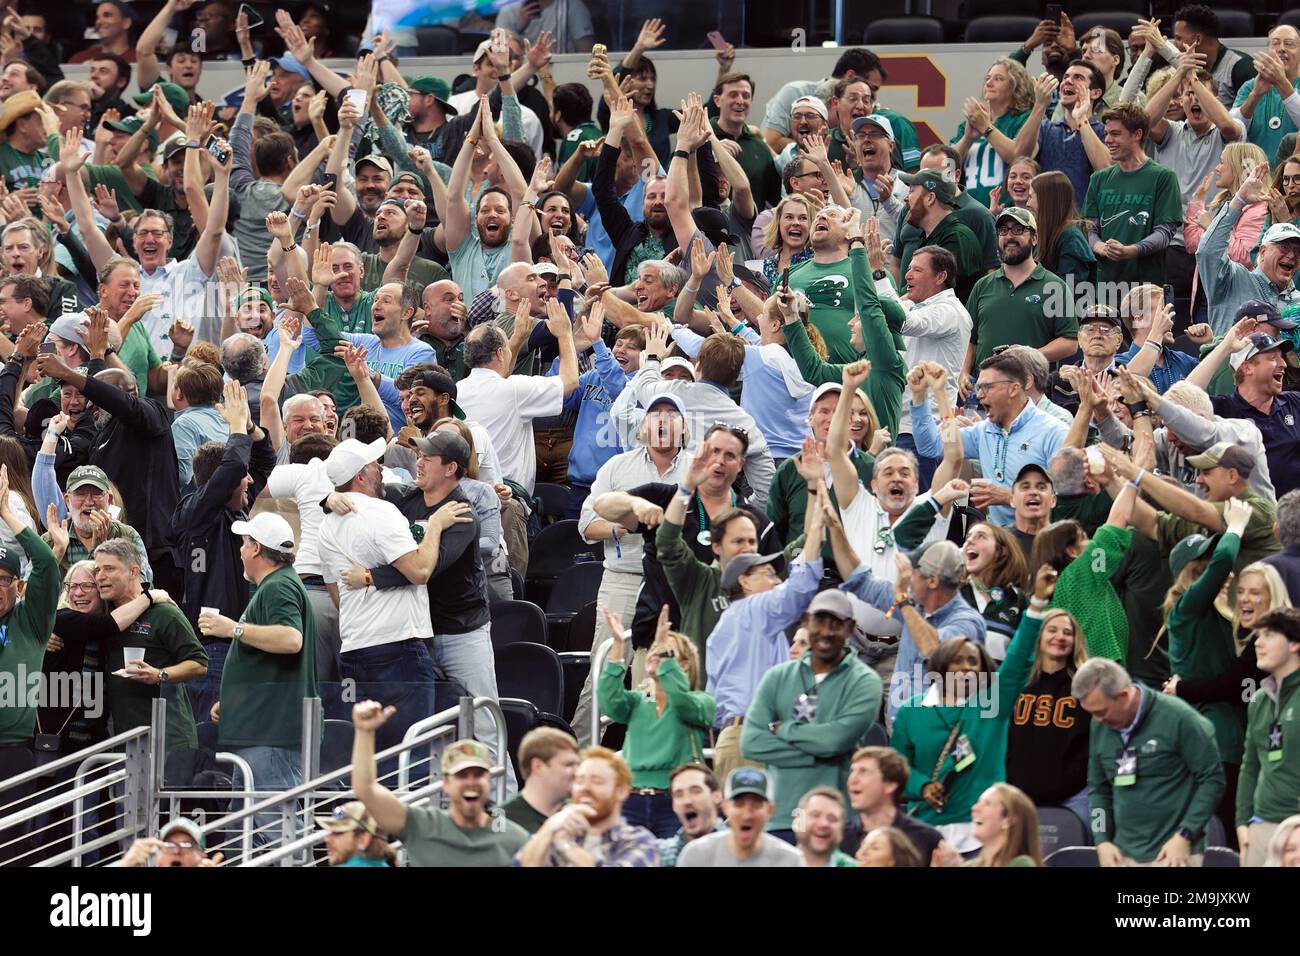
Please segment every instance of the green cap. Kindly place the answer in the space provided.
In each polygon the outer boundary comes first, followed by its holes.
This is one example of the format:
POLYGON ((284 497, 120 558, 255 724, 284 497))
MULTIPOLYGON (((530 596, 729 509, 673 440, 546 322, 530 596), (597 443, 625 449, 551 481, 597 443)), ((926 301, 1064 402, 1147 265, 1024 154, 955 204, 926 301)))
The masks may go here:
MULTIPOLYGON (((184 117, 190 105, 190 98, 188 93, 177 84, 168 82, 154 84, 161 88, 165 98, 178 117, 184 117)), ((132 101, 138 105, 145 106, 153 101, 153 86, 148 89, 132 97, 132 101)))
POLYGON ((266 289, 255 287, 251 287, 238 294, 241 306, 244 300, 250 296, 258 297, 274 312, 275 306, 271 294, 266 289))
POLYGON ((110 492, 110 484, 109 479, 104 470, 98 466, 84 465, 76 468, 70 473, 64 487, 70 492, 85 485, 90 485, 106 493, 110 492))
POLYGON ((1000 223, 1003 219, 1010 218, 1022 226, 1035 232, 1038 232, 1035 217, 1027 208, 1011 206, 1004 208, 998 215, 995 222, 1000 223))
POLYGON ((417 93, 434 95, 446 115, 457 115, 458 111, 448 103, 451 92, 449 84, 441 78, 433 76, 423 75, 409 80, 408 85, 411 91, 417 93))
MULTIPOLYGON (((104 124, 110 130, 131 135, 141 129, 144 125, 144 121, 134 115, 115 121, 109 121, 104 124)), ((151 148, 156 150, 159 143, 159 137, 155 129, 148 132, 148 140, 151 148)))
POLYGON ((919 185, 935 195, 939 201, 948 206, 956 207, 956 192, 955 183, 948 179, 942 171, 934 169, 922 169, 913 174, 900 173, 898 179, 908 186, 919 185))
POLYGON ((1210 551, 1218 538, 1196 533, 1184 538, 1174 547, 1169 556, 1169 563, 1172 577, 1176 580, 1187 564, 1204 556, 1210 551))

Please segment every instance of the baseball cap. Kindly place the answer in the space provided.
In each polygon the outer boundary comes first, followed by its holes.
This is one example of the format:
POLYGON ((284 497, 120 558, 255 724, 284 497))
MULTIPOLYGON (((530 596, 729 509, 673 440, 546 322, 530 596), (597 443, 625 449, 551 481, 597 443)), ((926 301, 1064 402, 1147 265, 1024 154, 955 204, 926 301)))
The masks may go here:
POLYGON ((50 324, 49 333, 65 341, 74 342, 83 348, 87 347, 82 326, 90 321, 85 312, 76 312, 62 314, 50 324))
POLYGON ((749 767, 738 767, 728 775, 724 787, 724 798, 730 800, 744 794, 754 794, 770 802, 772 801, 772 786, 770 778, 764 769, 749 767))
POLYGON ((83 465, 75 468, 69 475, 64 487, 71 492, 85 485, 90 485, 106 493, 110 492, 110 483, 108 477, 102 468, 92 465, 83 465))
POLYGON ((695 225, 715 247, 725 243, 733 246, 736 241, 729 227, 726 217, 717 209, 704 207, 694 209, 692 213, 695 225))
POLYGON ((447 394, 449 398, 449 410, 454 418, 465 421, 466 415, 457 403, 457 384, 446 372, 430 369, 426 369, 412 383, 412 387, 419 386, 429 389, 437 394, 447 394))
POLYGON ((1266 230, 1260 241, 1260 246, 1288 241, 1295 241, 1300 242, 1300 227, 1288 222, 1289 223, 1276 223, 1266 230))
POLYGON ((433 95, 446 115, 450 116, 458 114, 458 110, 447 101, 451 93, 449 84, 444 80, 438 77, 425 75, 413 78, 409 82, 409 88, 414 92, 433 95))
POLYGON ((462 739, 452 744, 442 755, 441 768, 444 775, 453 775, 466 768, 475 767, 490 771, 492 767, 490 752, 484 744, 472 739, 462 739))
POLYGON ((354 169, 358 169, 362 164, 369 163, 384 171, 391 177, 393 173, 393 168, 391 163, 385 156, 378 154, 369 154, 357 159, 354 164, 354 169))
POLYGON ((189 836, 198 844, 201 849, 206 849, 206 840, 198 824, 188 817, 174 817, 159 828, 159 835, 164 838, 169 834, 179 830, 189 836))
POLYGON ((278 57, 270 58, 272 65, 288 72, 294 73, 309 81, 312 79, 311 73, 306 66, 299 61, 291 54, 286 53, 278 57))
POLYGON ((11 95, 3 104, 3 112, 0 112, 0 131, 6 130, 11 124, 21 117, 34 112, 41 106, 42 100, 37 92, 29 90, 25 90, 11 95))
POLYGON ((762 565, 769 564, 782 556, 780 552, 767 555, 752 553, 738 554, 731 559, 723 570, 721 581, 721 587, 724 593, 735 590, 738 586, 739 579, 754 568, 762 565))
POLYGON ((184 150, 188 141, 184 131, 175 133, 167 138, 162 144, 160 151, 164 162, 168 160, 175 154, 184 150))
POLYGON ((292 528, 282 516, 274 512, 266 511, 258 514, 250 520, 232 522, 231 531, 237 535, 247 535, 265 547, 281 552, 292 553, 296 547, 292 528))
POLYGON ((336 807, 331 815, 315 815, 315 821, 318 827, 335 833, 362 830, 372 835, 376 834, 378 829, 377 824, 373 817, 366 809, 362 801, 354 800, 336 807))
POLYGON ((1032 213, 1026 208, 1012 206, 1004 209, 998 214, 996 221, 999 224, 1004 218, 1008 218, 1012 219, 1024 227, 1037 232, 1037 227, 1036 220, 1032 213))
POLYGON ((6 568, 12 572, 15 576, 21 576, 22 570, 21 564, 23 553, 18 547, 9 548, 9 547, 0 546, 0 567, 6 568))
POLYGON ((1116 328, 1123 328, 1122 323, 1117 310, 1111 306, 1099 303, 1095 303, 1084 307, 1078 311, 1077 323, 1081 325, 1091 322, 1102 321, 1116 328))
POLYGON ((409 182, 419 187, 424 195, 428 196, 430 192, 429 183, 422 173, 407 171, 399 173, 390 184, 390 188, 395 185, 402 182, 409 182))
POLYGON ((1169 557, 1169 564, 1172 577, 1176 580, 1187 564, 1204 556, 1210 551, 1217 541, 1217 536, 1208 536, 1198 533, 1194 533, 1180 540, 1171 551, 1169 557))
POLYGON ((918 185, 935 195, 938 200, 948 206, 955 207, 956 203, 956 197, 955 184, 947 178, 942 171, 934 169, 922 169, 914 174, 900 173, 898 179, 909 187, 918 185))
POLYGON ((664 403, 671 404, 678 413, 684 418, 687 416, 686 407, 684 402, 681 397, 671 392, 661 392, 651 397, 646 407, 647 412, 653 409, 656 405, 664 403))
POLYGON ((867 116, 859 117, 854 120, 851 127, 851 132, 855 137, 862 128, 869 126, 875 126, 884 132, 891 140, 895 138, 891 122, 884 116, 874 114, 867 116))
POLYGON ((326 461, 326 473, 332 485, 336 487, 347 484, 366 466, 379 460, 386 450, 386 441, 379 437, 369 444, 365 444, 354 438, 348 438, 332 449, 326 461))
POLYGON ((455 463, 458 467, 458 477, 464 477, 468 471, 470 455, 469 446, 459 434, 449 431, 435 431, 426 436, 414 439, 413 443, 420 452, 428 456, 441 458, 447 462, 455 463))
POLYGON ((936 576, 945 581, 959 583, 962 579, 965 563, 961 550, 952 541, 940 540, 921 547, 914 551, 911 556, 914 566, 926 576, 936 576))
POLYGON ((808 615, 815 615, 821 613, 843 620, 854 620, 854 609, 848 595, 843 591, 836 589, 828 589, 820 592, 814 597, 807 610, 808 615))
POLYGON ((1238 369, 1248 360, 1267 351, 1280 350, 1285 354, 1291 352, 1293 347, 1290 341, 1276 339, 1265 333, 1254 333, 1247 337, 1247 345, 1232 354, 1229 361, 1234 370, 1238 369))
POLYGON ((1256 466, 1256 460, 1254 456, 1239 445, 1224 441, 1216 443, 1200 454, 1187 457, 1186 462, 1190 466, 1202 471, 1217 467, 1234 468, 1244 477, 1249 477, 1256 466))
POLYGON ((476 48, 471 63, 476 64, 484 57, 488 54, 492 46, 491 38, 481 41, 476 48))
POLYGON ((1251 299, 1242 304, 1236 311, 1233 322, 1238 322, 1246 318, 1256 318, 1281 330, 1290 330, 1296 328, 1298 324, 1295 320, 1283 317, 1276 306, 1258 299, 1251 299))
POLYGON ((841 384, 837 382, 826 382, 816 387, 812 394, 809 405, 816 404, 824 395, 832 393, 841 394, 843 389, 841 384))
POLYGON ((807 107, 817 112, 824 119, 828 119, 828 112, 826 104, 819 98, 812 96, 801 96, 792 103, 790 109, 791 115, 801 106, 807 107))
POLYGON ((378 209, 387 206, 394 206, 400 210, 405 211, 406 200, 399 197, 385 197, 379 204, 378 209))
POLYGON ((1024 465, 1016 475, 1013 484, 1019 482, 1027 473, 1034 472, 1042 475, 1049 483, 1055 485, 1052 477, 1046 469, 1038 463, 1031 462, 1024 465))
MULTIPOLYGON (((673 356, 666 359, 661 363, 660 370, 661 375, 665 372, 672 368, 681 368, 686 370, 690 375, 693 382, 697 380, 696 371, 692 363, 680 356, 673 356)), ((677 403, 684 416, 685 414, 684 405, 678 399, 677 403)))
MULTIPOLYGON (((114 121, 108 121, 104 123, 105 127, 116 132, 132 135, 144 126, 143 120, 136 116, 130 116, 114 121)), ((159 138, 156 131, 149 131, 148 136, 149 145, 156 149, 159 143, 159 138)), ((0 118, 0 128, 3 128, 4 120, 0 118)), ((8 113, 8 105, 6 101, 6 117, 8 113)))
POLYGON ((255 287, 250 287, 240 292, 238 298, 242 306, 244 300, 250 297, 260 298, 273 312, 275 308, 273 299, 269 291, 263 288, 255 287))
MULTIPOLYGON (((184 116, 190 105, 190 96, 184 89, 175 83, 167 82, 154 84, 162 90, 164 97, 173 110, 180 116, 184 116)), ((146 90, 131 97, 135 104, 143 106, 153 102, 153 85, 146 90)))
POLYGON ((559 276, 559 272, 558 268, 554 263, 548 262, 540 262, 535 264, 535 272, 539 275, 559 276))

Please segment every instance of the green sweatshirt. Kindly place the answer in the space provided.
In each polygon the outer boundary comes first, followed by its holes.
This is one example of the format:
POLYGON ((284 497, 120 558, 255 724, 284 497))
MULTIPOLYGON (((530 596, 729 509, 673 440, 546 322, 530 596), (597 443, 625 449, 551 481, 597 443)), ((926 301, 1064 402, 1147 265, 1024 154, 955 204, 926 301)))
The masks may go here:
POLYGON ((839 662, 818 684, 811 670, 811 650, 801 658, 771 668, 760 682, 743 724, 740 747, 743 758, 764 763, 772 776, 776 808, 767 825, 767 830, 790 829, 798 802, 809 789, 821 785, 835 787, 847 796, 846 789, 851 757, 879 715, 882 698, 882 681, 875 671, 861 662, 850 648, 839 662), (796 701, 805 694, 816 698, 816 711, 812 723, 794 719, 796 701), (769 727, 779 721, 775 734, 769 727))
POLYGON ((1121 568, 1126 550, 1131 546, 1132 531, 1108 525, 1098 528, 1089 545, 1061 572, 1050 606, 1065 609, 1074 616, 1087 640, 1088 655, 1123 662, 1127 651, 1128 637, 1127 615, 1110 578, 1121 568))
POLYGON ((628 726, 622 753, 632 772, 632 787, 668 789, 671 771, 687 762, 700 762, 716 712, 716 701, 704 691, 692 691, 685 673, 675 659, 661 660, 658 675, 668 701, 661 716, 655 698, 623 686, 624 664, 608 661, 598 684, 598 697, 602 714, 628 726))
POLYGON ((1143 694, 1138 721, 1129 739, 1137 754, 1136 780, 1130 785, 1115 786, 1117 759, 1126 746, 1119 732, 1098 721, 1091 726, 1088 777, 1089 803, 1094 843, 1114 842, 1125 856, 1142 863, 1153 861, 1163 846, 1182 827, 1200 835, 1191 852, 1203 852, 1205 831, 1225 788, 1225 778, 1211 723, 1181 699, 1138 684, 1143 694))
POLYGON ((699 651, 701 675, 707 673, 705 659, 707 639, 729 602, 721 589, 722 570, 719 564, 706 565, 699 561, 681 539, 682 526, 665 520, 660 524, 656 537, 657 555, 664 574, 677 600, 681 613, 680 632, 690 636, 699 651))
MULTIPOLYGON (((772 520, 777 538, 786 542, 786 559, 793 559, 803 548, 804 521, 807 505, 807 483, 797 470, 801 457, 800 453, 783 462, 777 470, 769 490, 766 508, 767 516, 772 520)), ((851 448, 850 456, 863 486, 869 489, 874 470, 874 456, 851 448)), ((834 558, 829 539, 823 546, 823 559, 830 565, 834 558)), ((839 509, 832 482, 827 481, 832 504, 839 509)))
MULTIPOLYGON (((46 645, 53 630, 60 589, 60 576, 57 562, 52 551, 32 528, 23 528, 15 537, 32 564, 22 596, 0 622, 0 631, 6 639, 0 650, 0 745, 30 744, 35 728, 38 701, 31 691, 34 685, 30 678, 41 674, 46 645)), ((16 593, 18 586, 16 582, 11 589, 16 593)))
MULTIPOLYGON (((1224 534, 1214 549, 1206 569, 1176 602, 1168 617, 1168 644, 1172 672, 1183 678, 1200 680, 1218 676, 1233 666, 1237 656, 1231 621, 1224 619, 1215 606, 1215 602, 1238 557, 1240 538, 1235 534, 1224 534)), ((1216 745, 1224 763, 1241 764, 1245 728, 1245 708, 1233 702, 1213 701, 1193 705, 1214 725, 1216 745)))
POLYGON ((1274 677, 1265 677, 1249 705, 1245 746, 1238 782, 1235 823, 1242 825, 1257 817, 1269 822, 1280 822, 1297 811, 1297 796, 1300 792, 1300 708, 1297 693, 1300 689, 1300 670, 1284 678, 1279 689, 1274 677), (1275 723, 1280 723, 1282 745, 1281 758, 1270 761, 1270 734, 1275 723))
POLYGON ((912 770, 904 790, 912 816, 933 826, 969 822, 971 808, 986 788, 1006 779, 1007 732, 1019 696, 1031 672, 1043 618, 1028 612, 1024 613, 1004 659, 992 681, 961 706, 933 706, 923 703, 924 695, 918 695, 902 705, 896 713, 890 745, 906 758, 912 770), (975 762, 956 773, 951 749, 935 772, 936 763, 957 723, 972 746, 975 762), (948 801, 943 811, 937 811, 921 798, 924 785, 932 781, 948 781, 948 801))

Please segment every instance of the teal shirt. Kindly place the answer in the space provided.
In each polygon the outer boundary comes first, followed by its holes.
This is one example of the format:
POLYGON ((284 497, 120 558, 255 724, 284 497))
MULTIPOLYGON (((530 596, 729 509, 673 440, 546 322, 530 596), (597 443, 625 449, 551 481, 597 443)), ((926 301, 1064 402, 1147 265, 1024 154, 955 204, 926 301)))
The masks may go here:
MULTIPOLYGON (((1271 88, 1259 101, 1247 126, 1247 137, 1250 142, 1262 148, 1266 156, 1273 157, 1277 152, 1286 134, 1297 132, 1297 127, 1290 117, 1277 88, 1271 88)), ((1240 87, 1234 101, 1234 108, 1239 109, 1252 92, 1257 81, 1253 77, 1240 87)), ((1300 78, 1293 82, 1296 90, 1300 90, 1300 78)))

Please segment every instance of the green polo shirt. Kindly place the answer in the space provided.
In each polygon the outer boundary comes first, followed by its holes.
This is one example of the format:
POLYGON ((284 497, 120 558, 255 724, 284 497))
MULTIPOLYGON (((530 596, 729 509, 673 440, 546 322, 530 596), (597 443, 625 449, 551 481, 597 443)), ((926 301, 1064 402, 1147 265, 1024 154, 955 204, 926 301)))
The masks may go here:
MULTIPOLYGON (((994 220, 987 208, 968 196, 964 191, 957 195, 957 205, 954 210, 957 220, 969 228, 981 245, 981 264, 984 270, 997 268, 1000 262, 994 220)), ((905 275, 913 255, 920 246, 922 235, 919 229, 907 221, 907 210, 905 207, 900 215, 896 233, 895 254, 900 260, 900 276, 905 275)))
POLYGON ((173 604, 155 604, 136 620, 109 649, 106 664, 109 673, 106 686, 108 707, 117 734, 151 722, 152 699, 161 695, 167 701, 167 748, 195 748, 197 744, 195 721, 185 688, 173 683, 153 687, 118 675, 125 666, 125 646, 143 648, 145 664, 158 669, 166 669, 187 661, 195 661, 207 667, 208 655, 182 612, 173 604))
POLYGON ((965 303, 973 321, 971 342, 976 348, 974 368, 991 355, 998 345, 1020 344, 1038 348, 1059 337, 1077 338, 1078 326, 1068 288, 1060 278, 1039 264, 1020 286, 1014 286, 1001 268, 977 281, 965 303))
POLYGON ((940 246, 953 254, 957 264, 958 276, 956 284, 956 293, 963 302, 967 300, 974 285, 985 273, 981 243, 971 229, 962 223, 954 210, 938 223, 932 232, 921 236, 917 248, 932 245, 940 246))
POLYGON ((343 310, 331 291, 327 296, 324 311, 325 315, 338 323, 342 333, 370 333, 372 329, 372 308, 375 296, 374 291, 362 291, 351 309, 343 310))
POLYGON ((421 341, 431 346, 434 350, 436 363, 445 369, 454 381, 458 382, 467 377, 469 371, 464 358, 464 338, 451 345, 441 342, 428 333, 420 337, 421 341))
MULTIPOLYGON (((1151 235, 1160 224, 1180 225, 1183 221, 1181 189, 1177 175, 1173 170, 1149 160, 1133 172, 1124 172, 1117 163, 1092 174, 1084 201, 1083 216, 1097 223, 1099 235, 1103 241, 1114 239, 1127 245, 1135 244, 1151 235)), ((1166 280, 1166 252, 1162 250, 1150 255, 1119 261, 1097 258, 1097 282, 1151 283, 1162 286, 1166 280)))
MULTIPOLYGON (((409 266, 406 284, 422 292, 427 285, 450 277, 446 269, 437 262, 416 255, 409 266)), ((362 289, 366 292, 373 292, 383 285, 383 276, 387 265, 377 253, 364 253, 362 257, 363 267, 362 289)))
POLYGON ((782 185, 780 175, 775 166, 773 153, 761 136, 752 131, 748 125, 744 126, 739 136, 733 136, 722 129, 714 120, 711 125, 720 139, 736 141, 740 144, 740 154, 735 158, 746 174, 757 208, 774 207, 780 201, 782 185))

